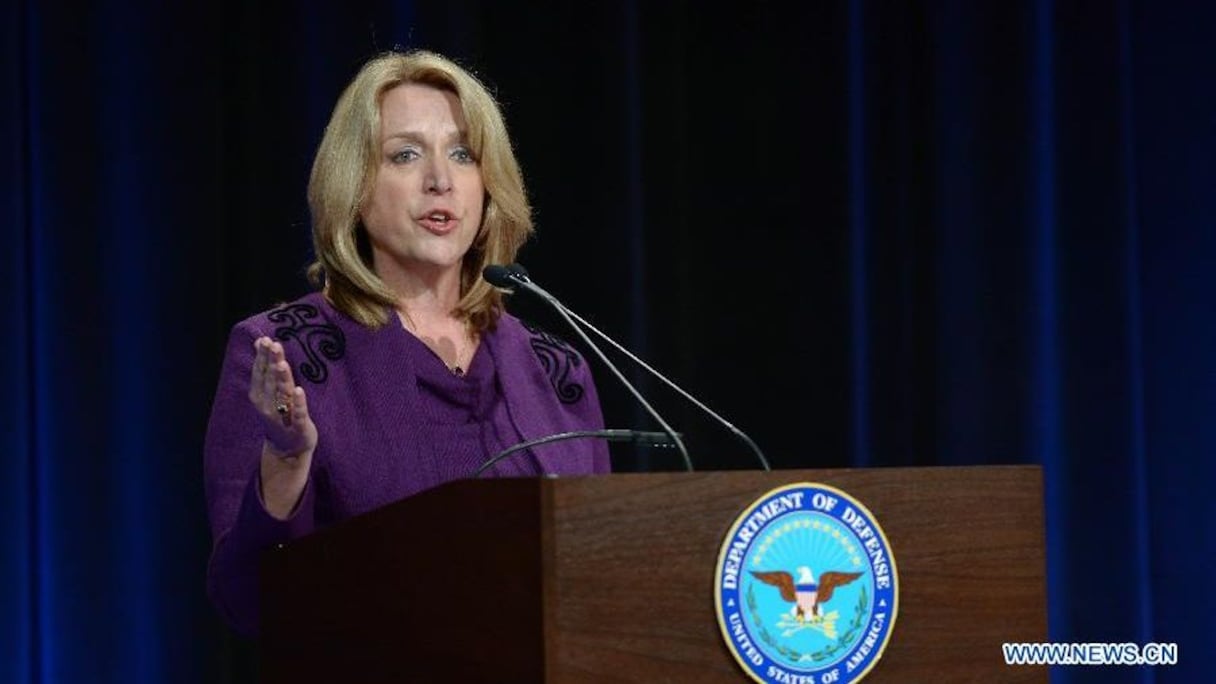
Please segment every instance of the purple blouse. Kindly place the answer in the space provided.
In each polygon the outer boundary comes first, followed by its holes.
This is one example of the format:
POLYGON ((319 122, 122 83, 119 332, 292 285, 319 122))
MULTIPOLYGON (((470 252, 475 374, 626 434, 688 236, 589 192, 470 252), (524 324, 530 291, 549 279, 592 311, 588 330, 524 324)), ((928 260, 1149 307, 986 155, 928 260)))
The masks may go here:
MULTIPOLYGON (((205 459, 206 496, 214 542, 208 573, 208 594, 235 629, 250 636, 258 632, 258 563, 261 550, 454 479, 466 477, 492 455, 516 443, 561 431, 603 428, 598 397, 586 362, 574 349, 557 338, 525 327, 517 318, 503 314, 495 330, 484 334, 466 373, 456 377, 429 348, 393 319, 377 330, 367 329, 333 308, 318 292, 241 322, 232 329, 206 436, 205 459), (298 506, 287 521, 274 520, 261 504, 259 475, 263 436, 260 419, 247 396, 255 339, 264 334, 282 342, 297 384, 303 385, 319 437, 308 482, 298 506)), ((572 440, 521 452, 497 464, 490 474, 500 476, 572 475, 609 472, 607 445, 598 440, 572 440)))

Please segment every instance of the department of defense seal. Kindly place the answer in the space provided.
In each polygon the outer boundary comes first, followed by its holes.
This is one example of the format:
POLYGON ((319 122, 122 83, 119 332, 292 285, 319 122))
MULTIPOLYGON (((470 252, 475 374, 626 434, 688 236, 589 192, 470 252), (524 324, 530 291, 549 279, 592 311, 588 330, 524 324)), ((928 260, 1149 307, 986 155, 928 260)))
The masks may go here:
POLYGON ((737 517, 722 544, 715 573, 715 602, 717 619, 726 645, 741 667, 757 682, 788 684, 847 684, 861 680, 878 662, 890 638, 898 611, 898 580, 895 560, 881 527, 866 507, 840 489, 816 483, 795 483, 775 489, 758 498, 737 517))

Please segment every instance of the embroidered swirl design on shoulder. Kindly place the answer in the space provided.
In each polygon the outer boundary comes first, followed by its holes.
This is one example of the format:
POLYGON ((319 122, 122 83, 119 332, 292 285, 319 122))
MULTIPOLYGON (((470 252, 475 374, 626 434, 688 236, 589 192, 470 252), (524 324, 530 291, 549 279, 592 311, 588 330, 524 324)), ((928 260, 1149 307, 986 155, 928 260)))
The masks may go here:
POLYGON ((530 346, 537 356, 562 404, 572 404, 577 402, 585 395, 582 385, 572 380, 573 370, 578 368, 582 363, 582 358, 572 347, 559 338, 524 322, 524 327, 531 333, 530 346))
POLYGON ((274 337, 281 342, 292 340, 298 343, 306 356, 306 360, 299 364, 299 371, 304 378, 316 384, 325 382, 328 376, 328 370, 325 360, 337 361, 343 358, 345 353, 345 336, 338 327, 330 324, 309 322, 319 317, 318 308, 307 304, 292 304, 269 312, 267 316, 270 322, 284 324, 275 329, 274 337))

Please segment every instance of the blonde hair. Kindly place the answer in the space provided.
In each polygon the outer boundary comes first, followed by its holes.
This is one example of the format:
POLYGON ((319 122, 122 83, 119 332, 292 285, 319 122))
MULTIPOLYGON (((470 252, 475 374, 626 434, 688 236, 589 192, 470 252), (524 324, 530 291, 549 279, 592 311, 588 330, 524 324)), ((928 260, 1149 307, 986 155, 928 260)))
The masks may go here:
POLYGON ((481 278, 481 271, 487 264, 510 263, 533 231, 531 212, 520 171, 499 106, 479 79, 445 57, 426 51, 381 54, 366 63, 340 96, 318 149, 309 180, 308 199, 311 211, 315 260, 308 269, 309 278, 339 310, 364 325, 375 329, 387 323, 399 300, 374 271, 360 212, 373 187, 378 167, 380 139, 380 106, 385 92, 404 83, 419 83, 456 94, 468 128, 468 144, 479 165, 486 194, 481 227, 462 262, 459 303, 453 313, 465 319, 476 333, 493 328, 502 310, 502 294, 481 278))

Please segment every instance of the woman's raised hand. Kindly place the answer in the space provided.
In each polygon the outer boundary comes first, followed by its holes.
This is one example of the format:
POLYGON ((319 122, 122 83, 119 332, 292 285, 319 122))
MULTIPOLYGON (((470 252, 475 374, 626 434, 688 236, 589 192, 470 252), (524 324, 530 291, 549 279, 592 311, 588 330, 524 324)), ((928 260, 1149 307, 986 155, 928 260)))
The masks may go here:
POLYGON ((295 384, 281 344, 264 336, 254 341, 255 355, 250 382, 249 398, 261 417, 265 432, 261 469, 263 503, 269 513, 282 520, 289 516, 305 486, 312 455, 318 440, 317 428, 309 415, 304 389, 295 384))

